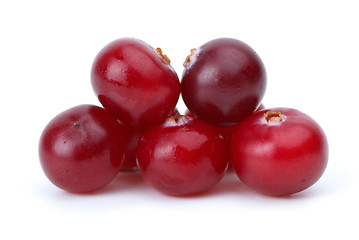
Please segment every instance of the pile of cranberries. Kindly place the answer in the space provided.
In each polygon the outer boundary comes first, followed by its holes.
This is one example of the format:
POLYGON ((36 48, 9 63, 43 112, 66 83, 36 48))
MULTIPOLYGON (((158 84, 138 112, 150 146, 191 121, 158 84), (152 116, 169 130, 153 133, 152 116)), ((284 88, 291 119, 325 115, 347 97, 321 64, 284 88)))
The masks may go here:
POLYGON ((184 69, 181 81, 170 64, 169 58, 163 54, 160 48, 155 49, 141 40, 130 38, 123 38, 111 42, 100 51, 94 60, 91 72, 91 82, 95 93, 104 108, 93 105, 80 105, 64 111, 51 120, 42 133, 39 144, 39 156, 42 168, 50 181, 58 187, 64 190, 77 193, 92 192, 103 188, 113 180, 121 170, 138 170, 148 184, 164 194, 173 195, 188 195, 207 191, 214 187, 223 177, 230 165, 243 183, 253 189, 266 195, 279 196, 297 193, 313 185, 322 175, 326 167, 328 158, 328 145, 324 132, 316 122, 305 114, 297 110, 286 108, 265 109, 261 102, 265 93, 267 80, 265 68, 259 56, 246 44, 236 39, 222 38, 210 41, 196 49, 192 49, 184 64, 184 69), (176 107, 180 94, 188 109, 182 116, 176 107))

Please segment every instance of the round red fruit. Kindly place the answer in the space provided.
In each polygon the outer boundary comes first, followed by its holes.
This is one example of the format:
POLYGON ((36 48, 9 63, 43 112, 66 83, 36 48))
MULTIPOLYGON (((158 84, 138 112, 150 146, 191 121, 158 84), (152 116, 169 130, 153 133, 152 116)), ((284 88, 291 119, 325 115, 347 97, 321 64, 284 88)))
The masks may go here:
POLYGON ((231 165, 242 182, 257 191, 267 195, 279 196, 288 195, 299 192, 308 188, 314 184, 322 175, 326 167, 328 159, 328 145, 326 137, 320 126, 311 118, 307 115, 297 110, 288 108, 274 108, 256 112, 242 122, 238 127, 232 137, 230 149, 230 157, 231 165))
POLYGON ((168 195, 183 195, 194 194, 206 191, 215 186, 223 177, 228 165, 228 151, 226 143, 211 125, 201 120, 183 116, 177 115, 166 120, 165 123, 156 126, 146 131, 141 139, 137 149, 137 163, 140 171, 145 180, 156 189, 161 192, 168 195))
POLYGON ((176 106, 180 92, 180 83, 177 74, 171 66, 168 57, 162 53, 160 48, 155 49, 146 43, 140 40, 132 38, 123 38, 111 42, 100 51, 93 62, 91 78, 93 89, 99 100, 106 110, 118 119, 125 124, 137 127, 144 127, 159 123, 165 120, 176 106))
POLYGON ((266 73, 265 68, 261 60, 254 50, 244 43, 238 40, 229 38, 220 38, 208 42, 196 49, 191 50, 192 54, 188 56, 184 64, 185 68, 182 77, 181 87, 183 100, 190 111, 197 117, 218 126, 230 126, 238 124, 256 110, 260 103, 264 95, 266 88, 266 73))
POLYGON ((105 109, 92 105, 80 105, 69 109, 61 113, 51 120, 45 128, 40 138, 39 147, 39 154, 40 162, 44 172, 50 181, 56 186, 64 190, 77 193, 92 192, 100 189, 107 185, 118 173, 124 158, 125 138, 125 134, 124 130, 117 120, 110 115, 105 109))

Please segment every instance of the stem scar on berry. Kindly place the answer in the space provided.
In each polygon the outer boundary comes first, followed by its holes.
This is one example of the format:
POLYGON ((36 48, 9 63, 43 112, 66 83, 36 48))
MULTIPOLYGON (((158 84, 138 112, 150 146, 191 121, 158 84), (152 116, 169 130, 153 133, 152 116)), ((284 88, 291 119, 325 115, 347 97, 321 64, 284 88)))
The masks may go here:
POLYGON ((183 64, 183 65, 185 68, 189 66, 193 61, 195 57, 195 54, 197 50, 198 49, 194 48, 190 50, 191 54, 187 56, 184 63, 183 64))
POLYGON ((170 64, 171 61, 170 60, 167 55, 163 54, 162 50, 160 50, 162 49, 158 47, 156 50, 156 51, 158 54, 162 59, 162 60, 168 64, 170 64))
POLYGON ((285 115, 284 115, 280 112, 279 111, 275 112, 268 110, 270 111, 265 112, 264 115, 265 120, 267 124, 274 125, 279 124, 285 121, 285 115))
POLYGON ((173 115, 168 118, 167 119, 165 124, 167 125, 165 126, 175 126, 182 125, 188 122, 188 121, 192 118, 186 115, 182 115, 179 113, 177 113, 173 115))

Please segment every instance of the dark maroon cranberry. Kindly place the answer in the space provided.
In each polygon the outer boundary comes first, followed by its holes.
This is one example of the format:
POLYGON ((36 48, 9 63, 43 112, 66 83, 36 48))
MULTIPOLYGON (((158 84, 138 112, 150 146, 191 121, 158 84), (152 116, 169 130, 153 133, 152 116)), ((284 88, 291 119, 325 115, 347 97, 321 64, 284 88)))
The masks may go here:
POLYGON ((192 54, 188 56, 184 64, 185 68, 183 73, 181 86, 183 100, 190 111, 197 117, 218 126, 231 126, 239 123, 255 111, 259 105, 264 95, 266 87, 266 73, 264 65, 258 55, 247 44, 235 39, 225 38, 221 38, 210 41, 196 49, 191 50, 192 54))

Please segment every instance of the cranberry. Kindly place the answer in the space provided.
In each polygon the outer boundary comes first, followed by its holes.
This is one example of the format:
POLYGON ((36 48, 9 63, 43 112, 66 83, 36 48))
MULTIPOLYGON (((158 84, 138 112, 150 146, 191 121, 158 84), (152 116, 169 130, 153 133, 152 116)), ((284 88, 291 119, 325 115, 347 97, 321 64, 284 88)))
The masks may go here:
POLYGON ((124 149, 125 145, 124 130, 117 120, 102 108, 91 105, 80 105, 62 112, 50 121, 43 131, 39 144, 39 154, 41 165, 47 177, 53 184, 62 189, 71 192, 92 192, 100 189, 109 183, 118 173, 124 158, 124 149))
POLYGON ((257 54, 247 45, 239 40, 227 38, 220 38, 208 42, 201 46, 197 50, 191 49, 192 54, 188 56, 184 64, 185 68, 183 73, 181 86, 183 99, 186 105, 194 115, 215 125, 224 126, 236 125, 255 111, 264 95, 266 87, 266 72, 263 63, 257 54))
POLYGON ((230 150, 230 160, 233 168, 242 182, 257 191, 269 195, 288 195, 299 192, 313 185, 322 175, 326 167, 328 158, 328 145, 326 137, 322 129, 312 118, 301 112, 293 109, 285 108, 276 108, 259 111, 255 113, 242 122, 238 127, 233 135, 230 150))
POLYGON ((146 43, 140 40, 132 38, 121 38, 110 43, 101 50, 96 57, 93 64, 91 75, 93 89, 104 108, 123 123, 137 127, 144 127, 159 123, 165 120, 176 106, 180 92, 180 83, 177 75, 171 66, 168 58, 159 48, 156 50, 146 43))
POLYGON ((228 152, 227 147, 223 139, 216 131, 213 126, 201 120, 185 116, 176 115, 176 116, 169 118, 162 124, 154 127, 145 132, 139 143, 137 150, 137 161, 139 169, 144 179, 157 190, 168 195, 185 195, 198 193, 209 190, 217 184, 223 177, 228 164, 228 152))

